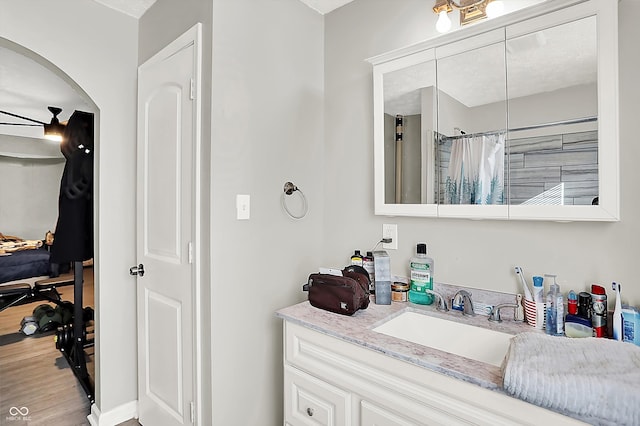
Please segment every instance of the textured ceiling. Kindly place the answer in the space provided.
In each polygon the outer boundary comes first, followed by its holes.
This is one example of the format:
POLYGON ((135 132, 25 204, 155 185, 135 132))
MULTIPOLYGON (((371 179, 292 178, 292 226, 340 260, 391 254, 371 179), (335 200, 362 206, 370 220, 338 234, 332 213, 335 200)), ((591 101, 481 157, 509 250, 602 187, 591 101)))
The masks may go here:
POLYGON ((505 81, 505 50, 502 45, 496 44, 438 60, 424 63, 388 74, 384 76, 385 113, 411 115, 418 114, 421 109, 420 88, 436 86, 436 68, 439 89, 469 108, 504 101, 507 89, 509 98, 513 99, 575 86, 595 84, 597 79, 596 21, 594 16, 509 40, 506 47, 506 65, 508 69, 508 76, 505 81))
MULTIPOLYGON (((118 10, 128 15, 138 18, 142 16, 146 10, 154 4, 156 0, 93 0, 113 9, 118 10)), ((328 13, 335 9, 340 7, 352 1, 353 0, 299 0, 308 5, 308 6, 322 14, 328 13)))
MULTIPOLYGON (((91 107, 80 94, 65 81, 50 70, 34 60, 6 47, 0 46, 0 110, 6 111, 43 122, 50 122, 52 115, 46 107, 51 106, 61 107, 63 111, 58 117, 61 122, 67 120, 75 109, 90 112, 94 112, 91 107)), ((34 127, 30 126, 2 125, 0 129, 0 134, 39 138, 43 136, 43 128, 39 126, 34 127)), ((28 121, 0 113, 0 122, 7 123, 35 124, 28 121)))
POLYGON ((140 18, 148 8, 152 6, 157 0, 93 0, 104 5, 108 7, 119 11, 136 18, 140 18))
POLYGON ((300 0, 306 4, 310 7, 322 14, 328 13, 354 0, 300 0))

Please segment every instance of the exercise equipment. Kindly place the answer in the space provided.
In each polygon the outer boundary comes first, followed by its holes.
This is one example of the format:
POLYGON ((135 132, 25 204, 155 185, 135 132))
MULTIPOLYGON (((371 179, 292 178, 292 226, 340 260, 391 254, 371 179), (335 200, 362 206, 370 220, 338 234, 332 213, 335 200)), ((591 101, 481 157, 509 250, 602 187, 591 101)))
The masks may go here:
POLYGON ((94 385, 89 376, 86 364, 85 348, 93 346, 93 339, 87 339, 87 326, 88 318, 93 322, 94 314, 93 309, 89 308, 82 309, 83 301, 83 261, 76 261, 74 264, 74 288, 73 319, 71 323, 64 325, 58 329, 54 338, 56 348, 64 355, 74 374, 82 386, 85 393, 91 404, 95 403, 94 389, 94 385))
POLYGON ((62 299, 56 288, 73 284, 73 280, 68 273, 54 278, 49 278, 41 280, 35 282, 33 286, 27 283, 19 283, 0 286, 0 312, 13 306, 17 306, 40 301, 48 301, 54 303, 62 299))
POLYGON ((36 318, 33 316, 27 316, 22 319, 20 326, 20 332, 28 336, 33 334, 37 332, 39 327, 36 318))
POLYGON ((73 319, 74 306, 71 302, 52 299, 51 302, 56 304, 55 308, 48 304, 41 304, 34 309, 31 316, 24 317, 21 323, 20 331, 26 335, 32 335, 37 332, 44 333, 54 330, 63 325, 71 323, 73 319))

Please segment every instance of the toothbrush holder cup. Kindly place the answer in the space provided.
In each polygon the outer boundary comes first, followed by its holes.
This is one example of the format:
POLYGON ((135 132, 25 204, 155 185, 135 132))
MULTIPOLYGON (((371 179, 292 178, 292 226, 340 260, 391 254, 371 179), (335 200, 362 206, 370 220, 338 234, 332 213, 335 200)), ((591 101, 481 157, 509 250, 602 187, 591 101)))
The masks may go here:
POLYGON ((542 302, 536 302, 524 299, 525 314, 526 322, 533 327, 537 329, 544 329, 546 316, 546 304, 542 302))

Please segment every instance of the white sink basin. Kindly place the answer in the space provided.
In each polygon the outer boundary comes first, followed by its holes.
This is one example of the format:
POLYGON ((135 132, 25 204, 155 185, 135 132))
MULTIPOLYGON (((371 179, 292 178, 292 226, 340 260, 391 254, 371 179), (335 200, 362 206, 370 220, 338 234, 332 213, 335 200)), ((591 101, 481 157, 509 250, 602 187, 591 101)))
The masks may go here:
POLYGON ((373 331, 461 356, 490 364, 500 366, 509 347, 510 339, 513 335, 470 325, 442 319, 414 312, 405 312, 373 329, 373 331))

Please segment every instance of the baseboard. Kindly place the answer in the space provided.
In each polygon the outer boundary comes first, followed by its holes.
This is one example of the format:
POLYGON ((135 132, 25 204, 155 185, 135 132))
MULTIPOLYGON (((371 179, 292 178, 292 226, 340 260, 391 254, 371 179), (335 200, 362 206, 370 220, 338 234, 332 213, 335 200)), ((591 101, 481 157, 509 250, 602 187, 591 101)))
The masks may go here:
POLYGON ((87 418, 91 426, 114 426, 133 418, 138 418, 138 402, 136 400, 121 405, 107 412, 101 412, 94 402, 91 407, 91 413, 87 418))

